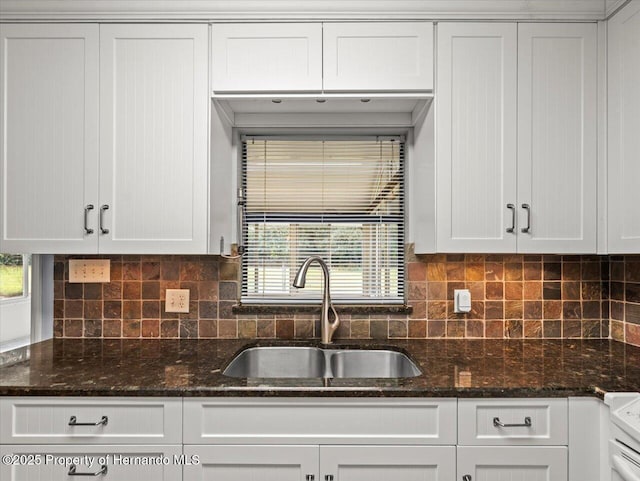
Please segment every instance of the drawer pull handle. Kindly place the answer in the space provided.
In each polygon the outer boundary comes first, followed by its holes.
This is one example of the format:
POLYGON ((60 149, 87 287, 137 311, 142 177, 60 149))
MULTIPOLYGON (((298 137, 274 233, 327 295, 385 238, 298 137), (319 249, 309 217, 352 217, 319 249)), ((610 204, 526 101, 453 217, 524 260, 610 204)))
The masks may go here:
POLYGON ((77 422, 77 420, 76 416, 71 416, 68 425, 71 426, 98 426, 102 425, 106 426, 108 423, 108 417, 106 416, 102 416, 100 421, 93 423, 92 422, 84 423, 77 422))
POLYGON ((520 424, 506 424, 501 422, 498 416, 493 418, 493 423, 494 427, 531 427, 532 425, 532 421, 530 417, 526 417, 525 416, 524 423, 520 424))
POLYGON ((72 464, 69 469, 68 474, 68 476, 93 476, 93 477, 102 475, 106 475, 108 471, 107 465, 101 465, 101 469, 97 472, 94 473, 90 472, 77 472, 77 468, 76 465, 72 464))
POLYGON ((308 474, 305 476, 305 480, 308 481, 313 481, 315 480, 315 476, 312 474, 308 474))
POLYGON ((325 475, 325 481, 332 481, 334 480, 334 476, 332 475, 325 475))

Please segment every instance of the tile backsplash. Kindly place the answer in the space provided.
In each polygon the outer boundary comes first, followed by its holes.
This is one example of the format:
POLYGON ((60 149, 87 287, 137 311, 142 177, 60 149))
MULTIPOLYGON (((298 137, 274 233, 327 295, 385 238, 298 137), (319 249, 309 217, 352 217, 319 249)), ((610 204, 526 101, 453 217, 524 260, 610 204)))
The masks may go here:
POLYGON ((611 322, 611 338, 622 341, 633 345, 640 346, 640 255, 629 255, 627 256, 610 256, 610 288, 611 310, 610 314, 611 322))
MULTIPOLYGON (((640 346, 640 256, 590 256, 462 254, 413 255, 408 248, 406 292, 411 314, 387 314, 341 313, 342 324, 334 337, 359 339, 467 337, 472 338, 605 338, 611 336, 640 346), (462 315, 453 313, 453 289, 468 288, 472 295, 472 312, 462 315)), ((68 282, 68 259, 77 256, 55 256, 54 337, 157 338, 319 338, 318 316, 306 313, 272 314, 235 314, 232 307, 238 303, 240 262, 213 256, 100 256, 111 260, 111 282, 103 284, 72 284, 68 282), (190 289, 190 313, 184 314, 164 313, 164 293, 167 288, 190 289)))

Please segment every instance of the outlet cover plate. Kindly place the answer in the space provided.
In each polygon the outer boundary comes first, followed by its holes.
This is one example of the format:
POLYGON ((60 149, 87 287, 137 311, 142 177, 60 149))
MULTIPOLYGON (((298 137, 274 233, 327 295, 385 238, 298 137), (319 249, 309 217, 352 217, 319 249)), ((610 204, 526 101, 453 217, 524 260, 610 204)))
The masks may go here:
POLYGON ((69 259, 69 283, 103 283, 110 282, 110 259, 69 259))
POLYGON ((165 304, 165 312, 182 313, 188 313, 189 311, 190 289, 166 289, 165 304))

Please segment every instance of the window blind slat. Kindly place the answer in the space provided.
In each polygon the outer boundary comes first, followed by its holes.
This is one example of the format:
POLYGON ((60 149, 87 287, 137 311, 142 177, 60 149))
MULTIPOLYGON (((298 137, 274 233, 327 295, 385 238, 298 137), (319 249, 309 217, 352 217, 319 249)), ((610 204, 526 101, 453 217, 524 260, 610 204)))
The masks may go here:
POLYGON ((242 262, 242 302, 320 302, 322 286, 321 270, 313 266, 309 271, 305 289, 297 290, 291 286, 299 265, 309 256, 318 255, 326 261, 331 273, 331 292, 333 300, 352 303, 404 303, 404 142, 397 138, 319 139, 267 138, 246 138, 242 145, 242 185, 245 197, 243 235, 245 250, 242 262))

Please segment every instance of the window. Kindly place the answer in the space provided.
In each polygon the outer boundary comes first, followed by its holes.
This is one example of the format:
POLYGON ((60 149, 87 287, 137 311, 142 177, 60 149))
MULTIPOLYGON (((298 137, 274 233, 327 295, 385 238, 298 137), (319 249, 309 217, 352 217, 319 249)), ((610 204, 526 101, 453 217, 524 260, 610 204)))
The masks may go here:
POLYGON ((275 137, 246 137, 242 145, 242 183, 245 199, 243 222, 242 303, 261 302, 318 302, 321 297, 322 281, 321 270, 316 266, 309 270, 305 289, 291 287, 299 265, 309 256, 318 255, 326 261, 330 269, 332 299, 338 303, 404 303, 404 140, 399 137, 387 137, 306 139, 275 137))
POLYGON ((31 256, 18 254, 0 254, 0 301, 11 299, 27 298, 30 294, 30 286, 31 256))
POLYGON ((31 340, 31 255, 13 254, 0 254, 0 353, 29 344, 31 340))

